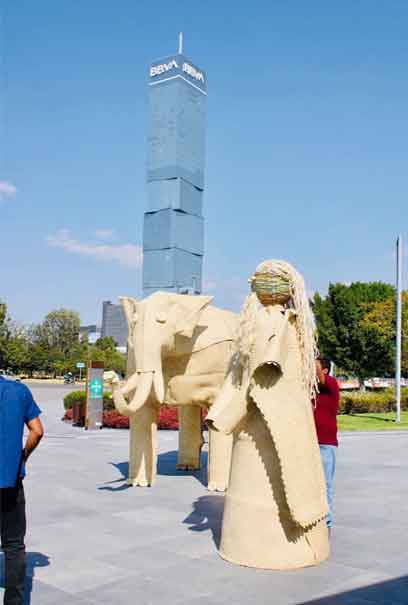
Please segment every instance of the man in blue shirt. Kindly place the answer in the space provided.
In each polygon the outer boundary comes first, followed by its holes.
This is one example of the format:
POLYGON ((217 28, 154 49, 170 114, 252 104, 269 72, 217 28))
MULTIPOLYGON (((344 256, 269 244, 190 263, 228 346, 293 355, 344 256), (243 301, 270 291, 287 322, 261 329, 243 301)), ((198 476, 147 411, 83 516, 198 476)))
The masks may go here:
POLYGON ((1 547, 5 555, 5 586, 4 605, 24 605, 24 588, 26 568, 25 547, 24 543, 26 527, 25 500, 22 480, 25 474, 25 463, 32 452, 37 446, 43 435, 43 428, 39 416, 41 412, 34 400, 30 391, 26 386, 20 383, 7 380, 0 376, 0 517, 1 547), (28 435, 23 449, 22 445, 24 425, 28 427, 28 435))

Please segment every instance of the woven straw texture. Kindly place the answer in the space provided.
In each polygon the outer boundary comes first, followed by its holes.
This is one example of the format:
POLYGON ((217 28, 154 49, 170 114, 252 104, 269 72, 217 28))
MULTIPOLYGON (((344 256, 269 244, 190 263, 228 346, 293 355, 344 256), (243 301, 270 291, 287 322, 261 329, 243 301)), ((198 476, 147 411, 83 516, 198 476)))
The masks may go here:
POLYGON ((255 273, 251 283, 252 285, 252 290, 256 293, 259 300, 263 305, 285 304, 290 300, 291 295, 289 282, 280 276, 269 273, 255 273))

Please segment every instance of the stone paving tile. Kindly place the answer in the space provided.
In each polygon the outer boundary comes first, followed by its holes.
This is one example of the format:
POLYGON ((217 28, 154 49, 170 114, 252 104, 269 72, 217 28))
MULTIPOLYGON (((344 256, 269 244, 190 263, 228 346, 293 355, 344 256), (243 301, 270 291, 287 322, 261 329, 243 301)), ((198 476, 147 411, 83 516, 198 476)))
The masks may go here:
POLYGON ((197 473, 178 473, 175 468, 178 435, 168 430, 159 432, 159 466, 156 484, 151 488, 127 488, 128 431, 111 431, 85 432, 59 421, 62 397, 66 388, 40 388, 33 391, 43 410, 47 435, 30 462, 26 486, 29 523, 28 548, 36 553, 32 560, 33 587, 31 605, 147 604, 152 605, 241 605, 249 603, 275 605, 408 605, 406 584, 395 577, 406 574, 404 541, 408 522, 408 484, 405 480, 405 462, 408 458, 408 440, 405 434, 341 435, 335 489, 335 524, 331 560, 319 567, 285 573, 244 568, 224 562, 217 553, 223 506, 223 495, 208 493, 203 485, 205 469, 197 473))
POLYGON ((342 591, 337 594, 332 594, 322 598, 303 602, 299 605, 364 605, 368 604, 377 605, 406 605, 408 602, 408 576, 404 576, 399 578, 394 578, 381 582, 373 583, 354 589, 356 590, 342 591))
POLYGON ((165 573, 167 569, 178 565, 182 570, 189 563, 190 557, 174 552, 169 552, 159 548, 154 544, 142 547, 137 545, 117 553, 111 553, 107 552, 98 556, 98 561, 108 563, 106 564, 120 566, 123 571, 126 570, 129 576, 133 574, 148 576, 152 576, 152 574, 158 574, 165 573))
MULTIPOLYGON (((33 584, 32 592, 26 593, 24 605, 92 605, 93 602, 78 595, 72 595, 53 587, 38 581, 33 584)), ((0 602, 2 602, 4 590, 0 587, 0 602)))
POLYGON ((127 576, 128 571, 116 566, 108 564, 87 556, 86 549, 78 547, 78 554, 74 559, 68 558, 62 553, 54 556, 50 561, 49 567, 37 568, 35 572, 35 578, 44 583, 66 592, 72 594, 88 590, 104 590, 104 585, 114 581, 118 581, 127 576))
POLYGON ((79 597, 87 599, 92 603, 100 605, 154 605, 158 604, 175 605, 179 603, 188 590, 188 585, 187 578, 175 589, 169 590, 166 584, 166 577, 162 577, 160 581, 154 580, 142 575, 136 575, 125 579, 107 584, 101 589, 97 591, 87 591, 79 593, 79 597))
POLYGON ((215 548, 214 543, 205 536, 196 533, 189 536, 185 533, 182 535, 163 540, 157 545, 161 549, 168 552, 177 552, 192 558, 200 558, 206 555, 213 553, 215 548))
POLYGON ((378 576, 360 570, 348 569, 342 569, 338 566, 334 566, 324 574, 320 566, 320 573, 316 573, 317 568, 313 568, 290 572, 280 572, 253 570, 247 569, 246 573, 233 571, 237 567, 230 565, 230 574, 219 583, 217 579, 220 594, 225 594, 226 599, 233 603, 235 598, 237 603, 244 603, 255 599, 257 604, 267 603, 274 599, 279 603, 301 603, 306 593, 318 597, 342 591, 345 583, 351 588, 378 582, 378 576))
POLYGON ((394 571, 394 562, 400 561, 404 538, 401 534, 401 529, 395 528, 386 528, 376 527, 366 528, 354 528, 351 532, 349 528, 345 531, 340 528, 336 529, 336 535, 334 539, 333 557, 337 561, 343 561, 345 564, 352 565, 361 569, 382 571, 390 573, 394 571))

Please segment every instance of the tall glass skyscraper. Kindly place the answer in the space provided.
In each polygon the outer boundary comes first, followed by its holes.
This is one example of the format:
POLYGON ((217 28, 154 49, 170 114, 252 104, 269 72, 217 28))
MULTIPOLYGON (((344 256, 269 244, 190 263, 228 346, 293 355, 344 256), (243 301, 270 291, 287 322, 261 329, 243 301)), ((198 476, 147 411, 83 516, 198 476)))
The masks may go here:
POLYGON ((202 210, 204 183, 207 80, 205 72, 192 63, 182 52, 181 47, 179 53, 152 63, 149 72, 149 111, 147 177, 147 204, 144 220, 143 248, 144 252, 143 271, 143 287, 145 297, 156 290, 191 293, 201 293, 204 228, 202 210))

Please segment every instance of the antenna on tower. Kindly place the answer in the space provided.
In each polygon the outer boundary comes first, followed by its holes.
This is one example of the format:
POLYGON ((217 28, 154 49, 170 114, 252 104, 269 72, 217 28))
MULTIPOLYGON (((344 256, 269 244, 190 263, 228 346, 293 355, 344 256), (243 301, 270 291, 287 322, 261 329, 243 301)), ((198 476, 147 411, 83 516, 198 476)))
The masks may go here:
POLYGON ((180 32, 179 35, 179 41, 178 54, 182 54, 183 52, 183 32, 180 32))

